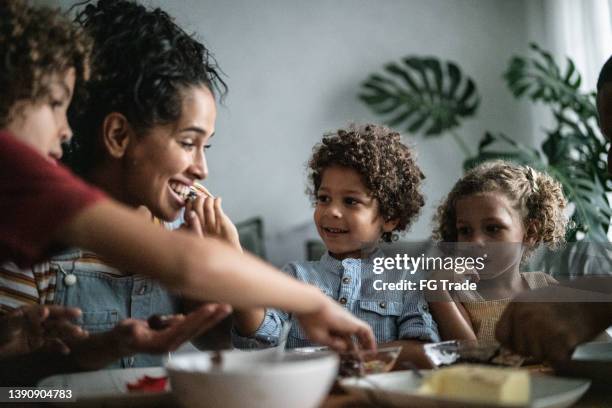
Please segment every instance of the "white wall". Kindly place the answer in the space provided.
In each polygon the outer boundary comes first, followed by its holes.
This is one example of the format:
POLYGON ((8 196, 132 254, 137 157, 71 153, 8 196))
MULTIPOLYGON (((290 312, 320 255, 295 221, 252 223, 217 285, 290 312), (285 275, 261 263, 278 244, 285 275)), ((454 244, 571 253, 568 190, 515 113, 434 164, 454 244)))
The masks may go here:
MULTIPOLYGON (((280 0, 182 0, 148 2, 163 7, 188 31, 196 32, 213 51, 227 76, 230 92, 219 114, 213 149, 209 153, 210 176, 207 185, 212 192, 223 197, 225 209, 235 221, 262 214, 270 239, 272 260, 277 263, 303 256, 302 238, 315 234, 309 226, 312 210, 305 194, 305 165, 312 148, 324 131, 333 130, 352 122, 378 121, 356 98, 360 82, 385 63, 408 54, 427 54, 454 60, 477 81, 482 99, 479 115, 458 131, 474 148, 485 130, 500 131, 530 141, 535 126, 528 104, 515 102, 500 78, 511 55, 526 52, 528 41, 528 0, 313 0, 305 2, 280 0), (287 240, 285 231, 300 230, 299 239, 287 240)), ((409 137, 408 141, 416 146, 420 163, 426 176, 427 207, 407 238, 419 239, 428 237, 433 209, 461 172, 462 155, 451 137, 424 140, 420 137, 409 137)), ((62 0, 58 2, 65 8, 74 2, 62 0)))

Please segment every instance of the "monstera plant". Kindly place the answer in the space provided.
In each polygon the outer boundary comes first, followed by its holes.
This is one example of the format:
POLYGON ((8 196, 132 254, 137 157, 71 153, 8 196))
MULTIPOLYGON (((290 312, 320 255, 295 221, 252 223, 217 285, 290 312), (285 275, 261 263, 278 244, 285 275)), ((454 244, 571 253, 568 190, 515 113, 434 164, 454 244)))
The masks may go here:
POLYGON ((455 62, 442 62, 436 58, 411 56, 386 65, 381 73, 372 74, 362 85, 359 98, 389 125, 414 133, 423 133, 425 138, 449 134, 454 138, 465 155, 464 168, 468 169, 485 160, 501 158, 525 164, 547 172, 561 182, 568 200, 573 204, 572 225, 567 238, 571 241, 582 238, 601 242, 606 241, 612 215, 607 194, 612 188, 606 174, 606 161, 607 143, 599 131, 594 92, 580 92, 581 76, 569 58, 563 70, 550 54, 532 43, 530 57, 513 57, 503 77, 515 98, 526 98, 535 103, 542 103, 550 108, 554 117, 554 126, 546 131, 545 139, 539 148, 525 145, 503 133, 486 131, 475 152, 471 152, 457 131, 464 120, 476 115, 480 100, 474 80, 464 74, 455 62))

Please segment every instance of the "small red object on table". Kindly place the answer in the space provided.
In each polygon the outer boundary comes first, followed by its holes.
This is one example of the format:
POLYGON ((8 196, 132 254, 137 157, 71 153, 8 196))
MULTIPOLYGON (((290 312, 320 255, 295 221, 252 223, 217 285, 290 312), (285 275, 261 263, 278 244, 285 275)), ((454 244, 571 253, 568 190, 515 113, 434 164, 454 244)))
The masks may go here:
POLYGON ((162 377, 152 377, 145 375, 145 376, 132 383, 128 383, 127 387, 130 392, 134 391, 157 392, 162 392, 166 390, 168 379, 166 376, 162 377))

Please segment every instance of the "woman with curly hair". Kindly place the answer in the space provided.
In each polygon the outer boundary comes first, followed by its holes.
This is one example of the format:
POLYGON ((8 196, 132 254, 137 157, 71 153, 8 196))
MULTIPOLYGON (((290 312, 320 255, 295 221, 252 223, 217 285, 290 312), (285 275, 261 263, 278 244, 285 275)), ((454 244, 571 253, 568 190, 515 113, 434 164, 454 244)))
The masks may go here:
MULTIPOLYGON (((0 80, 4 116, 1 121, 4 130, 0 135, 0 198, 0 261, 13 261, 23 266, 39 262, 61 247, 80 247, 94 252, 110 263, 157 279, 169 288, 196 299, 229 303, 239 308, 266 304, 293 310, 314 339, 340 349, 350 347, 347 336, 357 335, 366 347, 373 347, 373 336, 369 328, 309 286, 288 278, 264 263, 217 240, 185 233, 166 231, 98 190, 85 184, 56 163, 61 154, 61 144, 72 137, 65 115, 75 83, 85 77, 88 52, 78 39, 84 35, 56 12, 29 7, 23 0, 0 3, 0 60, 2 64, 0 80)), ((135 63, 121 66, 125 71, 140 70, 153 76, 136 77, 140 81, 134 85, 136 104, 112 98, 112 103, 90 104, 83 114, 100 121, 92 134, 85 135, 107 150, 109 154, 98 156, 108 172, 118 171, 115 161, 152 171, 146 160, 176 155, 182 168, 171 172, 166 163, 158 161, 149 181, 158 196, 150 197, 152 208, 165 219, 171 218, 185 201, 175 184, 190 185, 195 178, 207 174, 202 148, 214 131, 215 109, 210 83, 201 75, 206 68, 188 67, 190 81, 181 76, 172 84, 177 63, 161 75, 135 63), (137 116, 150 108, 153 112, 140 122, 137 116), (160 103, 159 94, 176 98, 160 103), (95 107, 107 108, 111 111, 98 112, 95 107), (146 123, 147 118, 156 119, 154 124, 146 123), (152 99, 156 106, 145 105, 152 99), (135 133, 144 128, 150 132, 135 133)), ((180 343, 216 323, 229 310, 226 305, 208 304, 187 315, 169 319, 165 328, 154 330, 144 320, 128 319, 119 327, 133 342, 122 344, 122 351, 145 350, 156 352, 174 348, 180 343)), ((141 41, 148 64, 159 67, 171 60, 167 55, 168 49, 181 49, 202 59, 203 47, 191 46, 192 38, 176 34, 177 28, 166 14, 144 12, 144 20, 160 21, 153 36, 141 41)), ((124 18, 143 13, 143 9, 126 2, 102 2, 85 12, 99 17, 116 6, 126 10, 124 18)), ((21 365, 35 368, 39 376, 54 370, 78 369, 64 360, 53 366, 54 356, 41 355, 40 364, 30 361, 21 365)), ((28 279, 16 279, 22 293, 17 297, 15 287, 3 291, 3 299, 40 303, 36 296, 26 296, 28 279)), ((87 89, 93 96, 96 86, 106 86, 107 82, 98 82, 110 68, 102 66, 92 74, 93 85, 87 89)), ((2 384, 27 382, 16 371, 2 370, 9 375, 2 384)), ((114 322, 117 316, 108 310, 100 314, 102 326, 114 322)), ((68 287, 80 280, 67 269, 61 279, 68 287)), ((135 52, 125 37, 117 49, 135 52)), ((203 206, 193 206, 191 226, 197 229, 196 212, 203 206)), ((33 277, 30 294, 40 293, 33 277)), ((142 284, 137 292, 146 295, 150 287, 142 284)), ((131 205, 130 199, 117 194, 115 198, 131 205)), ((96 357, 96 348, 86 350, 96 357)), ((43 281, 50 276, 38 276, 43 281)))
MULTIPOLYGON (((477 340, 486 343, 494 342, 495 326, 501 315, 513 296, 523 291, 544 287, 557 283, 552 277, 542 272, 520 273, 520 265, 537 246, 543 244, 553 249, 565 242, 567 219, 564 212, 567 202, 564 196, 561 184, 548 175, 532 168, 505 161, 489 161, 471 169, 458 181, 438 209, 435 218, 434 239, 453 245, 455 250, 476 257, 481 256, 485 259, 482 269, 472 276, 478 279, 478 290, 458 292, 452 294, 463 317, 469 324, 477 340)), ((456 327, 452 316, 461 319, 458 315, 440 311, 444 306, 432 304, 432 312, 436 318, 443 338, 448 339, 465 336, 456 334, 451 327, 456 327)))
MULTIPOLYGON (((373 259, 385 256, 378 246, 381 241, 391 242, 393 235, 405 231, 417 217, 425 201, 420 190, 423 175, 416 163, 413 150, 401 142, 399 133, 382 126, 367 124, 325 135, 321 143, 316 146, 309 162, 309 192, 315 204, 314 223, 328 251, 317 262, 291 262, 283 270, 291 276, 317 286, 328 296, 337 301, 353 314, 369 323, 373 329, 379 345, 403 345, 402 359, 411 360, 422 366, 428 365, 421 353, 421 342, 438 340, 437 328, 419 291, 376 291, 372 286, 373 259)), ((238 313, 234 342, 239 347, 250 347, 276 343, 283 323, 290 320, 290 315, 283 311, 261 309, 238 313)), ((287 347, 302 347, 312 345, 298 324, 292 324, 287 347)))

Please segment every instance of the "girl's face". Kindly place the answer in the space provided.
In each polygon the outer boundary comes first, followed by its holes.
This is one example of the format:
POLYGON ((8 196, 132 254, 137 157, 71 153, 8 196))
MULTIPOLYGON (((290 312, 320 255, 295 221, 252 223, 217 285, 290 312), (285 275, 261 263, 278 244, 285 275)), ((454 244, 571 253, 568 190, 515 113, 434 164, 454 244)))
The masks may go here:
POLYGON ((314 219, 318 232, 330 253, 338 259, 351 258, 360 258, 362 249, 378 241, 383 233, 391 230, 395 227, 395 223, 391 221, 385 222, 379 211, 378 201, 370 195, 370 193, 363 183, 360 175, 354 169, 338 166, 333 166, 324 170, 320 186, 317 192, 317 201, 314 214, 314 219))
POLYGON ((480 273, 481 279, 493 278, 519 264, 523 253, 523 244, 526 234, 522 218, 505 194, 492 192, 477 194, 461 198, 456 202, 456 219, 457 241, 468 245, 459 244, 460 249, 463 245, 475 256, 482 256, 486 255, 485 270, 480 273))
POLYGON ((48 77, 48 95, 36 102, 17 102, 13 107, 10 114, 11 118, 6 127, 14 136, 51 160, 59 160, 62 155, 62 144, 70 139, 72 135, 66 115, 73 93, 76 75, 73 67, 61 74, 54 74, 48 77))
POLYGON ((129 203, 135 206, 145 205, 156 216, 167 221, 174 221, 179 215, 181 209, 185 206, 188 189, 196 180, 205 179, 208 173, 205 150, 210 147, 210 139, 214 134, 216 115, 216 107, 214 98, 210 90, 204 86, 194 86, 184 91, 181 116, 175 123, 155 126, 145 134, 132 138, 124 156, 124 194, 129 203))

